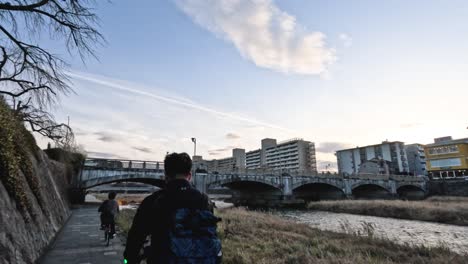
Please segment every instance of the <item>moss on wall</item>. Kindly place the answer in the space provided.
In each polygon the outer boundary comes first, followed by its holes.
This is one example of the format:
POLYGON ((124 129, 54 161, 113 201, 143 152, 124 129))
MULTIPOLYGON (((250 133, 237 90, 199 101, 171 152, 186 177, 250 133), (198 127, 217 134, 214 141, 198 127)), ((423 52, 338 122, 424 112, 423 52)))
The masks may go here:
POLYGON ((26 194, 27 186, 31 189, 38 202, 42 208, 43 202, 40 192, 37 175, 32 171, 31 158, 35 158, 38 148, 32 135, 16 117, 14 113, 0 97, 0 180, 4 185, 10 196, 16 200, 18 209, 22 211, 27 210, 32 213, 32 203, 28 199, 26 194), (26 183, 19 176, 22 172, 25 175, 26 183))

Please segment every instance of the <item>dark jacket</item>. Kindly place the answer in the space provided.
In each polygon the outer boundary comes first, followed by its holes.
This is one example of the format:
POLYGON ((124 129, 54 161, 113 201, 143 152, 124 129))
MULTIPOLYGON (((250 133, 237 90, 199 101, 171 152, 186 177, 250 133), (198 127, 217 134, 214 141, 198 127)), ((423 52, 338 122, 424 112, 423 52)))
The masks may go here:
POLYGON ((135 263, 139 253, 147 236, 151 234, 151 253, 148 257, 148 263, 165 263, 160 259, 170 250, 167 248, 168 231, 171 225, 171 215, 177 209, 184 208, 206 210, 212 210, 207 196, 191 186, 189 182, 185 180, 178 179, 169 181, 165 189, 156 192, 144 199, 138 209, 133 221, 133 223, 128 235, 124 256, 128 261, 129 264, 135 263))
POLYGON ((102 203, 98 209, 98 213, 99 211, 101 214, 101 221, 104 219, 110 219, 106 222, 111 221, 113 222, 115 218, 119 211, 119 206, 118 202, 112 199, 113 200, 106 200, 102 203))

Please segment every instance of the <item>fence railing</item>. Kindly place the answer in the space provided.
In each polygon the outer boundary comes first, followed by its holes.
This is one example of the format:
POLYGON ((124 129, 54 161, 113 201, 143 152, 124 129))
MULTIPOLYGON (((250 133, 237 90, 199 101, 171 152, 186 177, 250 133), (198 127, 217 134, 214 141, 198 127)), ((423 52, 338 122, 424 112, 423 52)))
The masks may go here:
MULTIPOLYGON (((349 179, 391 180, 404 181, 423 181, 427 180, 426 177, 405 175, 391 175, 367 173, 355 174, 340 174, 335 172, 323 171, 321 172, 305 170, 297 170, 279 169, 279 170, 263 168, 257 169, 253 169, 235 168, 237 169, 218 171, 198 171, 202 173, 229 175, 236 177, 244 176, 245 177, 251 176, 255 177, 259 176, 286 177, 311 177, 326 178, 349 179)), ((83 164, 85 169, 112 170, 135 170, 156 171, 160 171, 164 170, 164 163, 157 161, 126 160, 120 159, 110 159, 88 158, 83 164)))
POLYGON ((105 169, 124 169, 147 170, 164 170, 164 162, 152 161, 131 160, 109 159, 105 159, 87 158, 84 163, 84 168, 105 169))

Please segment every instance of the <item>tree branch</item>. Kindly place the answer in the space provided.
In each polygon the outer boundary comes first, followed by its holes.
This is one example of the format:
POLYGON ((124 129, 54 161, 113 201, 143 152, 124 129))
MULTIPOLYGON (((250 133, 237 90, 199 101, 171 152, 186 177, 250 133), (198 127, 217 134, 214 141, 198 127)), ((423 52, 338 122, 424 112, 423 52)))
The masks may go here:
POLYGON ((0 3, 0 9, 4 10, 17 11, 25 11, 46 5, 50 0, 42 0, 33 4, 25 5, 12 5, 8 2, 6 2, 0 3))

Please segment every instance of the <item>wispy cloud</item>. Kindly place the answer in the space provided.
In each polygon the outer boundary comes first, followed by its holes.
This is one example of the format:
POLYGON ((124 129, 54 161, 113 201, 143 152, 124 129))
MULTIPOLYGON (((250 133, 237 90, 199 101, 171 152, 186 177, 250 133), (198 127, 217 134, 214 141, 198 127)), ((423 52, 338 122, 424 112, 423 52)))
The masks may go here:
POLYGON ((146 153, 150 153, 154 152, 149 148, 143 147, 134 147, 136 146, 132 147, 133 149, 146 153))
POLYGON ((153 93, 133 88, 115 81, 113 81, 108 78, 103 78, 99 76, 86 74, 75 72, 68 72, 71 77, 87 81, 106 86, 107 87, 131 93, 153 99, 159 101, 196 110, 215 115, 219 117, 228 119, 236 121, 241 121, 256 125, 263 126, 280 130, 287 132, 291 132, 291 130, 272 124, 250 118, 248 118, 207 107, 185 100, 163 96, 153 93))
POLYGON ((113 159, 125 159, 125 157, 124 157, 110 153, 94 151, 87 151, 87 153, 88 157, 93 158, 113 159))
POLYGON ((227 147, 215 149, 208 150, 208 154, 211 156, 216 156, 227 155, 229 151, 237 147, 235 146, 227 146, 227 147))
POLYGON ((349 47, 352 46, 353 42, 352 37, 349 35, 345 33, 342 33, 339 35, 339 39, 342 40, 343 44, 345 47, 349 47))
POLYGON ((225 135, 226 139, 239 139, 241 136, 237 134, 233 133, 229 133, 225 135))
POLYGON ((416 122, 414 123, 405 123, 400 125, 401 128, 411 128, 418 127, 424 125, 421 123, 416 122))
POLYGON ((115 134, 104 131, 98 131, 100 132, 95 132, 94 135, 98 136, 98 140, 105 142, 117 142, 121 140, 121 137, 115 134))
POLYGON ((326 153, 333 153, 338 150, 344 149, 352 147, 352 145, 348 143, 338 142, 320 142, 317 148, 316 149, 317 152, 326 153))
POLYGON ((297 22, 295 17, 281 10, 270 0, 207 0, 203 1, 193 0, 175 0, 179 8, 201 26, 232 43, 243 56, 254 62, 257 66, 287 73, 308 74, 325 74, 328 66, 336 60, 335 51, 327 46, 325 42, 325 35, 320 32, 309 32, 297 22))

